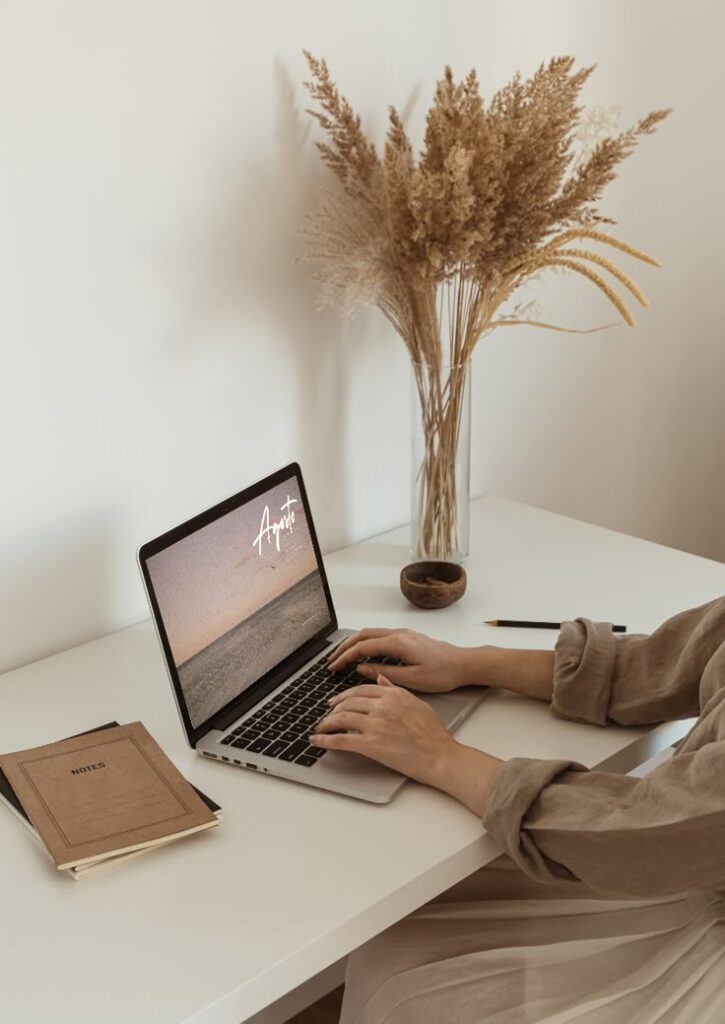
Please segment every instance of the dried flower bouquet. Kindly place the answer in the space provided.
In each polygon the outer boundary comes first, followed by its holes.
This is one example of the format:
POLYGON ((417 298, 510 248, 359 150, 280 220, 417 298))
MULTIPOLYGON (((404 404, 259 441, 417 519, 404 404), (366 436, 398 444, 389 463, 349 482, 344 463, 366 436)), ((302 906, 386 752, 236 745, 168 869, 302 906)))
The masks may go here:
POLYGON ((326 62, 305 53, 312 77, 306 85, 318 108, 310 111, 328 137, 316 146, 342 187, 326 194, 306 229, 307 253, 322 287, 321 304, 336 304, 346 313, 362 302, 377 305, 404 341, 410 354, 420 400, 425 452, 419 472, 418 556, 448 558, 462 547, 457 536, 455 458, 469 361, 479 339, 494 328, 522 324, 560 330, 572 330, 533 318, 529 306, 500 311, 524 281, 550 268, 582 275, 605 295, 627 325, 634 326, 635 320, 616 283, 644 307, 648 301, 632 278, 608 257, 590 247, 594 243, 658 267, 657 261, 602 229, 609 222, 596 208, 603 191, 641 136, 652 132, 669 111, 655 111, 624 132, 600 137, 583 150, 577 135, 583 120, 578 94, 594 68, 575 70, 573 57, 556 57, 524 81, 518 74, 485 105, 473 70, 458 84, 447 67, 428 113, 423 149, 417 161, 398 112, 392 107, 382 158, 363 133, 359 118, 334 85, 326 62))

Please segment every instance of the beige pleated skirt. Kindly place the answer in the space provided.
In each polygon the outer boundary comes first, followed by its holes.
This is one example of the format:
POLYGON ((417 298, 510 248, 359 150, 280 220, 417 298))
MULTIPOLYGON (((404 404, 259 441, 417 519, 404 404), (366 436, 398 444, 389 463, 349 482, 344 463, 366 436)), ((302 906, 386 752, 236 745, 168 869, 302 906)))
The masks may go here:
POLYGON ((594 1024, 725 1024, 725 899, 714 893, 694 893, 648 900, 616 899, 598 894, 579 883, 541 884, 528 879, 505 855, 354 952, 348 964, 341 1024, 594 1024))

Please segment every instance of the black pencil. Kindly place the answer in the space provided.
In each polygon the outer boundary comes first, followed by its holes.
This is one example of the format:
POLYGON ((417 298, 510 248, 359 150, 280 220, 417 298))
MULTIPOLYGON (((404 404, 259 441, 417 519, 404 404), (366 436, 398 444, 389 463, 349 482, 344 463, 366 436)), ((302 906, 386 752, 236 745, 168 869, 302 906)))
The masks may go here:
MULTIPOLYGON (((535 621, 517 620, 498 619, 494 620, 486 620, 485 624, 502 627, 543 629, 561 629, 561 622, 555 622, 535 621)), ((626 632, 627 627, 623 625, 612 625, 613 632, 626 632)))

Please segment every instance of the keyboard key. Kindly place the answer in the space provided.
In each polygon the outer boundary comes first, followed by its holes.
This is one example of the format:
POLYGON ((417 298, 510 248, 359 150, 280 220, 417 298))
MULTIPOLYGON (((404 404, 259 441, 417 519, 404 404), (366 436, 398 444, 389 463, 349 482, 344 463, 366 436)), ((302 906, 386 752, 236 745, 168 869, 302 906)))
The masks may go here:
POLYGON ((250 744, 248 748, 250 752, 256 753, 260 753, 264 751, 267 746, 269 741, 263 738, 260 738, 255 740, 250 744))
POLYGON ((242 738, 238 738, 234 740, 232 745, 236 748, 240 749, 244 749, 248 747, 251 741, 252 740, 242 738))
POLYGON ((287 741, 281 739, 277 739, 270 743, 264 752, 266 756, 277 757, 290 745, 287 741))
POLYGON ((316 759, 322 756, 326 753, 326 749, 311 745, 309 746, 305 752, 306 755, 316 758, 316 759))
POLYGON ((231 744, 235 737, 234 734, 231 734, 223 739, 221 742, 222 744, 226 745, 231 744))
POLYGON ((280 739, 285 741, 289 743, 297 740, 300 734, 299 732, 287 731, 281 734, 280 739))
POLYGON ((279 755, 279 759, 285 761, 294 761, 297 757, 305 751, 308 745, 306 741, 299 741, 293 743, 284 751, 279 755))
POLYGON ((303 754, 295 758, 295 763, 299 764, 303 766, 313 766, 317 764, 317 760, 313 757, 303 754))
POLYGON ((255 729, 249 729, 244 732, 240 738, 246 739, 251 741, 259 738, 261 734, 261 730, 255 729))
POLYGON ((282 732, 281 728, 274 727, 270 727, 265 729, 262 736, 269 739, 277 739, 281 736, 282 732))

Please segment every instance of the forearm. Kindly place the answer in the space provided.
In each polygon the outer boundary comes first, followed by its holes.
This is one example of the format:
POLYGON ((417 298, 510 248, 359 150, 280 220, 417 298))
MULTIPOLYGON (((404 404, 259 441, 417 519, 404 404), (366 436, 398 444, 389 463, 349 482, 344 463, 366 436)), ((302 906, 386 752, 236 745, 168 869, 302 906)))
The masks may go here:
POLYGON ((488 685, 494 687, 507 689, 525 696, 550 702, 553 694, 554 650, 526 650, 502 648, 489 645, 476 648, 469 648, 464 651, 465 667, 464 671, 466 684, 488 685))
POLYGON ((497 771, 504 762, 500 759, 474 748, 453 741, 447 749, 444 755, 437 760, 430 779, 425 781, 456 799, 479 817, 483 816, 488 805, 489 797, 497 771))
MULTIPOLYGON (((465 683, 505 688, 522 695, 550 702, 553 692, 554 652, 545 650, 523 650, 500 648, 487 645, 481 648, 465 649, 465 683)), ((447 793, 480 817, 486 813, 489 797, 497 771, 504 762, 500 759, 477 749, 453 741, 435 764, 431 784, 447 793)))

